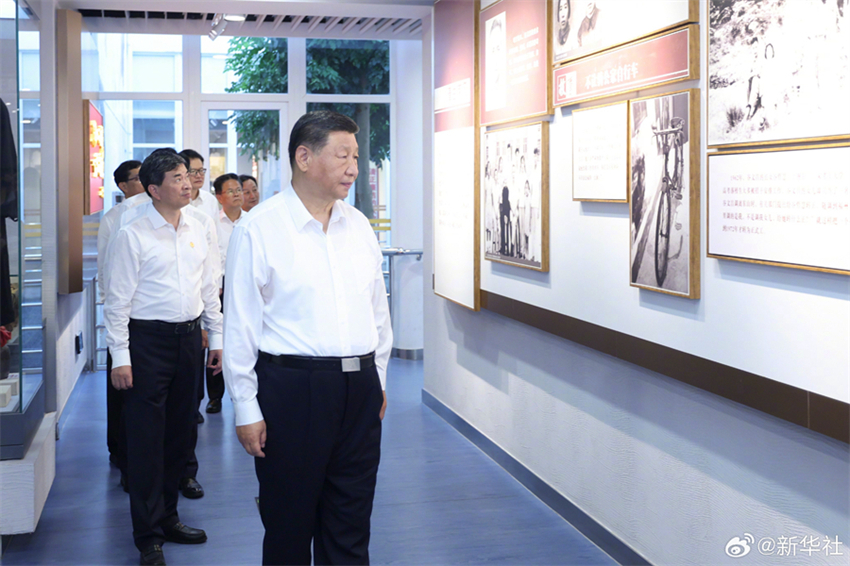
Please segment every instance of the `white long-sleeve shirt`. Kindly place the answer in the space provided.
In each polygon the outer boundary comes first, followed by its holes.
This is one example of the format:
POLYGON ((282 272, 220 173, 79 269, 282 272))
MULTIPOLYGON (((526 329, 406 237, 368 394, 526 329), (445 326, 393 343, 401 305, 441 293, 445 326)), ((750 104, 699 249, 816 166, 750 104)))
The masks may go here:
POLYGON ((382 386, 386 385, 386 369, 392 345, 392 331, 382 269, 382 255, 375 235, 365 215, 340 200, 334 204, 327 232, 323 232, 322 224, 314 219, 290 185, 284 191, 255 207, 234 229, 229 248, 226 272, 223 368, 225 380, 233 402, 237 427, 264 420, 257 399, 257 377, 254 369, 259 353, 343 357, 363 355, 375 351, 375 361, 382 386))
POLYGON ((123 202, 114 206, 102 216, 99 224, 97 240, 97 250, 98 254, 97 261, 99 302, 103 302, 105 297, 107 262, 107 252, 109 243, 115 230, 116 221, 122 213, 123 202))
POLYGON ((235 227, 242 219, 244 216, 240 208, 240 216, 234 221, 230 220, 224 210, 220 210, 217 226, 219 247, 221 260, 222 272, 224 272, 226 263, 227 251, 232 233, 235 227))
MULTIPOLYGON (((110 257, 112 246, 118 231, 122 226, 136 218, 139 214, 138 207, 152 202, 151 197, 146 193, 140 193, 123 201, 117 208, 118 210, 107 246, 105 257, 106 267, 102 275, 105 296, 105 290, 108 285, 111 268, 110 257)), ((186 206, 181 211, 200 220, 208 229, 208 241, 211 251, 215 258, 216 268, 214 278, 220 289, 223 272, 223 263, 220 258, 220 250, 218 239, 216 222, 205 213, 196 207, 186 206)), ((100 246, 98 264, 100 269, 100 246)), ((99 282, 101 275, 99 271, 99 282)))
POLYGON ((222 315, 215 274, 217 256, 211 253, 208 234, 210 228, 194 216, 181 211, 177 229, 163 218, 152 203, 139 206, 139 214, 119 228, 110 251, 110 275, 107 287, 104 316, 107 333, 107 343, 113 358, 113 367, 131 365, 129 347, 129 319, 154 320, 176 323, 191 321, 201 316, 209 334, 210 349, 222 349, 222 315))
POLYGON ((219 217, 220 205, 217 199, 206 187, 199 189, 198 197, 190 202, 190 206, 191 206, 207 214, 213 221, 217 221, 219 217))

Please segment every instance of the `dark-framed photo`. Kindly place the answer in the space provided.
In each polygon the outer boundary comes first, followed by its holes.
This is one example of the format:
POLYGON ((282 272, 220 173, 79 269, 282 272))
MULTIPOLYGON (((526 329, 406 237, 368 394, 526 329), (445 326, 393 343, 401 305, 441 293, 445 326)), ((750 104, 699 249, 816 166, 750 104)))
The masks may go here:
POLYGON ((709 13, 708 42, 708 147, 734 147, 804 141, 850 138, 850 7, 842 0, 737 0, 707 0, 709 13))
POLYGON ((707 251, 709 257, 850 275, 850 143, 814 146, 755 149, 712 153, 708 155, 708 240, 707 251))
POLYGON ((572 186, 573 200, 580 201, 613 202, 628 203, 628 102, 621 102, 572 111, 573 132, 572 157, 572 186))
POLYGON ((699 89, 691 89, 683 91, 630 101, 629 124, 630 262, 630 281, 632 286, 693 299, 699 298, 700 263, 699 258, 699 178, 699 89))
POLYGON ((549 263, 548 132, 549 123, 544 121, 530 124, 483 132, 481 144, 483 232, 485 259, 548 273, 549 263))
POLYGON ((699 14, 698 0, 549 0, 551 12, 552 44, 553 64, 559 64, 630 42, 690 22, 697 22, 699 14))

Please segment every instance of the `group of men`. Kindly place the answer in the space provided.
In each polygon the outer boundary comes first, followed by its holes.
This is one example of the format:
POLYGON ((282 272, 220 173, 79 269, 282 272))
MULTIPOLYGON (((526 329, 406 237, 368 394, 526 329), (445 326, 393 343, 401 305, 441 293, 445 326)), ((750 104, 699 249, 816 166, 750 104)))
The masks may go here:
POLYGON ((237 437, 254 458, 260 487, 259 509, 265 529, 263 564, 368 564, 370 519, 380 453, 381 424, 386 406, 385 385, 392 335, 378 244, 367 218, 343 201, 357 176, 357 123, 335 112, 306 113, 294 126, 288 146, 293 179, 286 189, 259 205, 255 178, 228 173, 214 179, 215 199, 206 187, 203 156, 192 150, 157 149, 142 162, 124 162, 115 172, 115 180, 127 198, 103 216, 98 238, 100 290, 107 333, 108 443, 111 461, 121 470, 121 483, 129 493, 134 539, 142 564, 165 564, 162 543, 206 543, 206 531, 182 524, 176 509, 180 491, 188 498, 203 497, 195 452, 205 369, 208 396, 207 413, 219 413, 226 382, 233 404, 237 437))

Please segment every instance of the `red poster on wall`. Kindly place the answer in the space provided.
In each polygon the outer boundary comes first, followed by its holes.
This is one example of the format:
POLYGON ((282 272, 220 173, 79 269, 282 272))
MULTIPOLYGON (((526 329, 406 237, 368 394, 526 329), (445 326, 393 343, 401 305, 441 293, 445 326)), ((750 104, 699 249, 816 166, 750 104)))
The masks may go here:
POLYGON ((455 129, 474 126, 475 38, 475 3, 467 0, 442 0, 434 6, 434 86, 435 131, 440 132, 455 129))
POLYGON ((550 63, 547 18, 548 2, 541 0, 503 0, 480 12, 479 18, 479 52, 481 64, 479 70, 480 83, 481 125, 486 125, 551 114, 550 63))
POLYGON ((553 72, 554 103, 556 107, 569 105, 588 100, 630 92, 645 88, 699 77, 699 59, 698 26, 692 25, 675 32, 635 43, 556 68, 553 72))
POLYGON ((104 202, 104 161, 105 153, 103 116, 90 101, 84 99, 84 118, 86 124, 84 130, 86 153, 86 164, 84 200, 84 215, 90 215, 103 210, 104 202))

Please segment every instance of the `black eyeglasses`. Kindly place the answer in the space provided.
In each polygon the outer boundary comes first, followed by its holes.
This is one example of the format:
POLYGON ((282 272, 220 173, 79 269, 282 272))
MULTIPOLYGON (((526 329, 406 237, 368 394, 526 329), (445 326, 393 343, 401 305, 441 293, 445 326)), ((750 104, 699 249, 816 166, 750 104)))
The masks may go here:
POLYGON ((207 169, 203 168, 199 168, 201 169, 189 169, 187 172, 190 176, 203 175, 207 172, 207 169))

